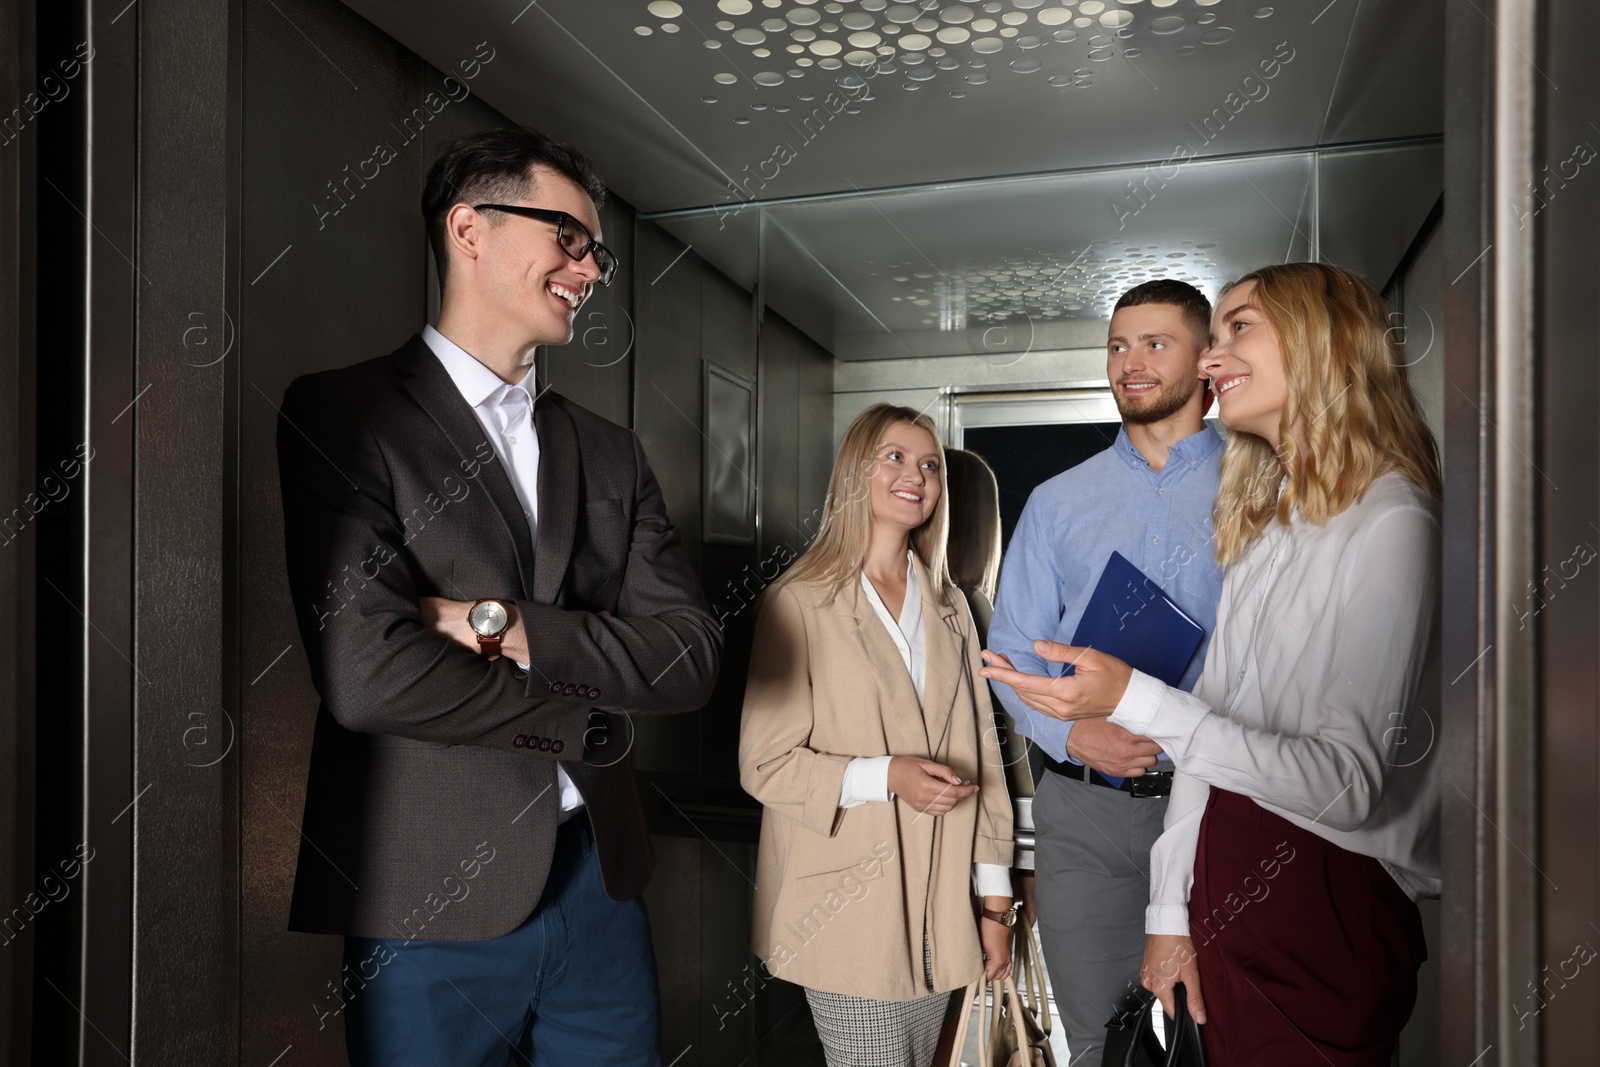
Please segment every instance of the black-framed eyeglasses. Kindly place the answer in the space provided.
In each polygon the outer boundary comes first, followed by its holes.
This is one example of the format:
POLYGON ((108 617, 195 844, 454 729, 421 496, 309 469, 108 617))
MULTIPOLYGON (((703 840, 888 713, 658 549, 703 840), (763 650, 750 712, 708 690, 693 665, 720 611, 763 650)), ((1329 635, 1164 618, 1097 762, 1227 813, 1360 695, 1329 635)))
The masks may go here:
POLYGON ((481 204, 474 207, 477 211, 495 210, 556 224, 557 228, 557 243, 570 258, 580 262, 593 252, 600 275, 599 280, 602 285, 609 286, 619 266, 618 256, 595 239, 583 223, 569 214, 561 211, 500 204, 481 204))

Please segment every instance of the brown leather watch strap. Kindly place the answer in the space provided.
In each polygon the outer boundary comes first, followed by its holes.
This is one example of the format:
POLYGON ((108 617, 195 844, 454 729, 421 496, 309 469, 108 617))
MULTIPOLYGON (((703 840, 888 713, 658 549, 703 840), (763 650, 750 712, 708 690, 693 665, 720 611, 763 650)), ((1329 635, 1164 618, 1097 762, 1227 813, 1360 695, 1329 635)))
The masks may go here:
POLYGON ((1017 912, 1014 907, 1004 912, 997 912, 984 908, 980 909, 982 916, 1009 928, 1015 925, 1017 912))
POLYGON ((502 634, 490 637, 478 634, 477 639, 481 654, 492 660, 497 658, 501 655, 502 634))

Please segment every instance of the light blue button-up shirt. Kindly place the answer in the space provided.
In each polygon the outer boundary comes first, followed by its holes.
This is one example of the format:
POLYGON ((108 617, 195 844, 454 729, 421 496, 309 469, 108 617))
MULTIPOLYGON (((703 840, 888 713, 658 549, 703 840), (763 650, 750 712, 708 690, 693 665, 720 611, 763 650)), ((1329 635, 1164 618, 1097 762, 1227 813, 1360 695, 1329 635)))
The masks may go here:
MULTIPOLYGON (((1223 440, 1209 427, 1174 444, 1162 472, 1153 470, 1122 427, 1113 446, 1038 486, 1028 500, 1005 556, 987 647, 1007 656, 1019 672, 1059 676, 1063 665, 1043 661, 1033 652, 1032 641, 1041 638, 1069 644, 1111 552, 1121 552, 1207 632, 1179 683, 1190 691, 1200 676, 1216 616, 1223 572, 1216 562, 1211 511, 1218 486, 1223 440)), ((1028 708, 1011 687, 996 682, 992 688, 1021 731, 1057 762, 1071 761, 1065 746, 1072 725, 1028 708)))

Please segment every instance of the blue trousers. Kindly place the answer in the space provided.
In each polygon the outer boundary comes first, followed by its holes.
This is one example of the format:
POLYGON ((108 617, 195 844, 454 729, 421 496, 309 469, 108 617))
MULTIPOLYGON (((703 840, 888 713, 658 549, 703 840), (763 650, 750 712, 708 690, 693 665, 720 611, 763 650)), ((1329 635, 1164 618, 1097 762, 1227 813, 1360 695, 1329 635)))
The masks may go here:
POLYGON ((660 1067, 659 995, 648 919, 642 898, 619 903, 606 896, 587 818, 581 812, 560 826, 551 872, 536 910, 518 929, 488 941, 416 941, 346 937, 345 962, 354 970, 384 945, 382 973, 350 1001, 345 1011, 347 1049, 352 1067, 502 1067, 509 1064, 560 1067, 570 1064, 660 1067))

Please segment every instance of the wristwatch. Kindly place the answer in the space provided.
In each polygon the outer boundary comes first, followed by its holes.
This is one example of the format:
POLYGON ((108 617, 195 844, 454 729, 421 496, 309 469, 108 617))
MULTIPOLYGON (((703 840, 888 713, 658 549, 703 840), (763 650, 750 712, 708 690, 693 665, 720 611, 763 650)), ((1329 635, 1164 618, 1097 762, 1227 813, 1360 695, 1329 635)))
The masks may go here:
POLYGON ((1018 920, 1019 906, 1015 905, 1003 912, 997 912, 984 908, 980 909, 983 917, 996 922, 1007 928, 1013 927, 1018 920))
POLYGON ((499 657, 504 633, 510 624, 510 612, 506 603, 497 599, 480 599, 473 604, 467 616, 469 624, 476 635, 480 652, 491 660, 499 657))

